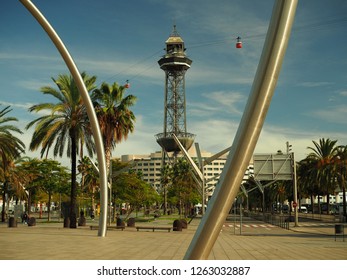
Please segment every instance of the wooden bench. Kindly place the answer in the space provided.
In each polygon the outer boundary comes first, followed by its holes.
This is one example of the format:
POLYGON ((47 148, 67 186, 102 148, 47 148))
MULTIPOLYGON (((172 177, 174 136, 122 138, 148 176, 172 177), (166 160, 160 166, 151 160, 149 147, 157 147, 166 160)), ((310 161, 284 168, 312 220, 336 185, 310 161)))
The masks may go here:
POLYGON ((147 226, 136 226, 137 231, 141 230, 139 229, 148 230, 152 230, 154 232, 156 230, 168 230, 166 231, 170 232, 172 228, 170 227, 163 227, 147 226))
MULTIPOLYGON (((112 229, 121 229, 123 231, 125 228, 125 226, 107 226, 107 230, 112 229)), ((99 229, 99 226, 93 225, 95 226, 91 225, 90 228, 91 230, 95 230, 99 229)))

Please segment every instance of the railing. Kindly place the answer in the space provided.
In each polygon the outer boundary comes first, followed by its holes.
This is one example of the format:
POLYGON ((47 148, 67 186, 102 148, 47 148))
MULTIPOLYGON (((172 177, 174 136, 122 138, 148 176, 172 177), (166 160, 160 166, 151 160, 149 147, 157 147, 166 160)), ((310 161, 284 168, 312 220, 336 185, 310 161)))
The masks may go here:
POLYGON ((192 138, 194 139, 196 135, 191 133, 185 132, 179 132, 175 133, 173 132, 169 132, 167 133, 159 133, 155 135, 157 139, 168 138, 172 138, 173 136, 171 135, 175 134, 177 137, 178 138, 192 138))
POLYGON ((264 222, 289 230, 289 228, 290 216, 285 215, 281 214, 282 215, 276 215, 269 213, 264 214, 259 212, 255 213, 253 212, 249 212, 249 216, 254 219, 264 221, 264 222))

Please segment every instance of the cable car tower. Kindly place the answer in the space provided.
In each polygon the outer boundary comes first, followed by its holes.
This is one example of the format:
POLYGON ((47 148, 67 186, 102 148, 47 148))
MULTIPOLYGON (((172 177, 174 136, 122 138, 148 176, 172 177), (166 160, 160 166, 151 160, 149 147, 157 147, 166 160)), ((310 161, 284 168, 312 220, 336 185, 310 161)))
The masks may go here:
POLYGON ((172 152, 175 159, 180 150, 172 135, 175 134, 187 151, 192 145, 194 141, 195 135, 187 132, 186 119, 185 77, 185 73, 190 68, 192 61, 186 56, 185 51, 184 42, 176 30, 176 26, 175 24, 173 30, 166 42, 166 53, 158 62, 159 66, 165 73, 165 88, 164 111, 164 128, 163 133, 156 134, 157 143, 163 148, 163 166, 165 161, 165 154, 172 152))

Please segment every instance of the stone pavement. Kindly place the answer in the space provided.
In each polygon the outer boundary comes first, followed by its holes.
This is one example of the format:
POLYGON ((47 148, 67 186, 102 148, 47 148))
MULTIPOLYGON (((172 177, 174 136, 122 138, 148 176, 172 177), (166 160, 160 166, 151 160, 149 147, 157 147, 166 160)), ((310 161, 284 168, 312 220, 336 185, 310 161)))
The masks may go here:
MULTIPOLYGON (((201 219, 195 219, 181 232, 154 231, 138 231, 134 228, 126 227, 124 231, 118 230, 108 230, 106 238, 99 237, 96 230, 90 230, 89 226, 73 229, 63 227, 62 223, 38 223, 33 227, 21 224, 14 228, 9 228, 7 224, 0 224, 0 260, 155 260, 179 260, 183 258, 201 219)), ((293 227, 292 222, 289 230, 244 217, 242 227, 238 222, 226 221, 209 257, 210 260, 341 260, 347 260, 347 237, 343 243, 342 235, 338 235, 335 242, 335 229, 333 223, 322 223, 318 222, 300 223, 298 227, 293 227)), ((172 221, 158 219, 151 223, 160 226, 172 226, 172 221)), ((149 223, 136 223, 136 225, 149 225, 149 223)), ((347 231, 347 227, 345 223, 345 234, 347 231)), ((90 226, 91 221, 87 221, 90 226)))

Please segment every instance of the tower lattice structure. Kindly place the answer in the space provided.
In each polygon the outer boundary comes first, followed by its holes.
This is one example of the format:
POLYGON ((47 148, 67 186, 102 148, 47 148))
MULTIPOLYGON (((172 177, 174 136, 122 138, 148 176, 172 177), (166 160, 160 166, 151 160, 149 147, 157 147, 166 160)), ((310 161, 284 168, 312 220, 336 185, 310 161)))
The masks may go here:
POLYGON ((192 62, 193 61, 186 56, 184 42, 178 33, 175 25, 173 31, 166 42, 166 53, 158 62, 159 66, 165 73, 165 88, 164 111, 164 128, 163 132, 156 135, 158 143, 166 153, 173 152, 175 156, 180 150, 173 138, 174 133, 187 151, 192 145, 194 141, 195 135, 187 132, 186 113, 185 80, 185 73, 190 67, 192 62))

